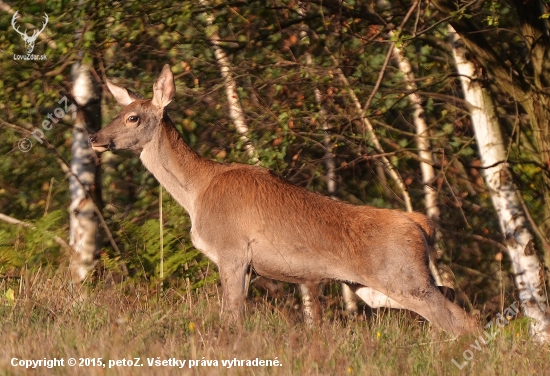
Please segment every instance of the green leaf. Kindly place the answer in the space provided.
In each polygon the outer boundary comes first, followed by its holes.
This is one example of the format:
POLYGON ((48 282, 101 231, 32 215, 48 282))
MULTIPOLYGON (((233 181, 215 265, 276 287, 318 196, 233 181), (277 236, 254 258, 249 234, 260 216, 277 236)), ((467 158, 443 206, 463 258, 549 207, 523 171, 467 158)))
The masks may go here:
POLYGON ((15 302, 14 290, 10 288, 6 291, 5 296, 6 300, 7 299, 9 303, 13 305, 15 302))

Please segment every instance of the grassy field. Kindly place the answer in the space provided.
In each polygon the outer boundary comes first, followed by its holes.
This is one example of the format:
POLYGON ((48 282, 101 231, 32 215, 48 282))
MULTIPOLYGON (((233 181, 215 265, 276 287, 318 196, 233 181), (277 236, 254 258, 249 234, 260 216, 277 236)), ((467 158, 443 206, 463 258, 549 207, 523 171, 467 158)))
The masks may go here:
POLYGON ((454 339, 437 331, 416 315, 401 311, 367 311, 356 318, 346 319, 338 308, 339 302, 325 301, 325 320, 318 328, 310 329, 303 325, 297 297, 291 294, 275 299, 255 296, 249 299, 244 329, 228 328, 220 323, 218 287, 212 285, 190 293, 176 287, 168 288, 153 287, 148 283, 113 283, 106 278, 75 292, 65 281, 67 276, 61 272, 26 274, 24 278, 0 279, 0 374, 73 375, 180 375, 445 375, 464 374, 487 375, 548 375, 549 349, 530 341, 525 320, 520 318, 509 323, 486 346, 473 336, 454 339), (23 361, 45 359, 63 359, 63 367, 26 369, 23 361), (255 360, 281 363, 276 366, 247 366, 245 361, 255 360), (174 367, 172 358, 186 361, 184 368, 174 367), (152 361, 166 360, 166 365, 148 365, 152 361), (129 366, 129 361, 135 362, 138 357, 140 366, 129 366), (77 362, 76 366, 67 365, 71 357, 77 362), (465 366, 464 354, 472 358, 465 366), (221 361, 232 361, 230 368, 221 361), (461 371, 453 362, 463 366, 461 371), (243 361, 240 366, 234 359, 243 361))

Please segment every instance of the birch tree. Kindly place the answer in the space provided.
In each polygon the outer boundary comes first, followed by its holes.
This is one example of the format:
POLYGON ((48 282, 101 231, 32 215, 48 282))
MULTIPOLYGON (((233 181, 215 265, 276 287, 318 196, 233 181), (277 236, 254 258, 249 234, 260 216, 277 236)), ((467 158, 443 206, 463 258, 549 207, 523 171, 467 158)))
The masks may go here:
MULTIPOLYGON (((92 68, 89 64, 83 63, 84 51, 80 50, 78 54, 78 58, 71 68, 72 83, 72 95, 77 105, 77 110, 73 115, 73 129, 72 154, 69 179, 71 197, 70 212, 70 245, 75 251, 71 260, 70 267, 72 279, 77 283, 83 281, 91 270, 95 267, 99 255, 100 241, 99 221, 100 209, 97 205, 101 202, 99 163, 95 163, 97 157, 88 142, 89 135, 98 132, 101 128, 101 89, 92 74, 92 68)), ((82 21, 75 33, 75 40, 80 43, 86 30, 86 23, 82 21)), ((78 5, 84 5, 82 0, 80 0, 78 5)))
MULTIPOLYGON (((324 161, 325 169, 326 193, 331 199, 337 199, 336 193, 337 187, 335 167, 336 167, 333 151, 334 144, 329 133, 330 127, 327 118, 327 112, 322 100, 322 94, 318 86, 314 86, 313 91, 314 99, 318 109, 318 116, 320 127, 323 132, 323 145, 325 149, 324 161)), ((300 290, 302 297, 304 316, 306 323, 311 324, 319 314, 316 310, 315 306, 317 299, 317 291, 310 291, 309 287, 305 285, 301 285, 300 290)), ((345 307, 348 313, 353 315, 357 313, 357 308, 358 296, 343 282, 341 286, 345 307)), ((300 31, 299 37, 302 44, 308 44, 308 39, 307 32, 308 26, 304 25, 305 30, 300 31)), ((303 54, 306 62, 306 67, 311 70, 313 63, 313 59, 310 53, 307 51, 303 54)), ((298 12, 302 17, 306 16, 307 3, 300 2, 298 6, 298 12)))
MULTIPOLYGON (((237 85, 229 59, 221 44, 219 35, 217 31, 217 27, 214 23, 214 15, 211 13, 205 13, 206 17, 207 31, 207 36, 212 45, 217 64, 224 82, 224 86, 226 94, 229 110, 229 115, 237 131, 241 135, 240 139, 246 152, 247 156, 254 165, 259 162, 258 154, 254 147, 250 142, 248 135, 249 131, 244 114, 244 111, 241 105, 237 89, 237 85)), ((199 2, 204 8, 209 8, 209 2, 205 0, 200 0, 199 2)))
POLYGON ((70 213, 70 246, 75 250, 70 265, 71 274, 74 282, 81 282, 95 266, 99 250, 100 239, 99 222, 96 204, 101 201, 98 166, 95 154, 88 143, 89 134, 99 131, 101 126, 100 90, 91 73, 91 66, 77 62, 72 68, 73 86, 72 94, 79 107, 74 115, 71 169, 69 180, 71 196, 70 213))
MULTIPOLYGON (((426 121, 426 117, 421 97, 417 92, 418 88, 415 82, 415 77, 409 60, 405 57, 401 48, 394 44, 393 51, 393 55, 406 82, 406 88, 409 93, 408 99, 412 106, 413 110, 412 118, 416 133, 416 140, 419 151, 418 153, 421 160, 420 165, 421 170, 425 204, 427 216, 437 224, 440 218, 440 212, 437 202, 437 192, 433 185, 436 177, 433 165, 435 164, 429 138, 429 130, 426 121)), ((436 279, 436 283, 440 286, 446 286, 454 289, 454 283, 451 271, 440 272, 441 266, 437 264, 438 254, 438 246, 436 241, 436 250, 430 253, 430 268, 432 273, 436 279)), ((440 239, 440 232, 436 231, 436 239, 440 239)), ((393 37, 393 32, 390 32, 390 37, 393 37)))
MULTIPOLYGON (((546 238, 541 240, 547 244, 550 231, 550 97, 547 90, 550 79, 550 70, 548 66, 550 59, 550 36, 548 19, 543 2, 539 0, 525 2, 517 0, 504 1, 502 5, 511 8, 507 25, 514 37, 504 43, 496 43, 491 38, 490 29, 480 32, 485 27, 484 22, 468 14, 470 5, 447 0, 434 0, 432 4, 445 16, 449 16, 449 22, 462 39, 467 49, 474 56, 479 68, 483 70, 483 78, 487 80, 488 89, 509 99, 516 104, 520 112, 526 114, 535 152, 531 154, 534 162, 539 166, 542 182, 540 191, 543 201, 544 218, 539 225, 546 238)), ((550 247, 544 247, 546 263, 550 262, 550 247)), ((518 132, 526 133, 519 128, 518 132)))
POLYGON ((355 109, 357 114, 360 118, 361 123, 374 147, 376 151, 382 154, 381 161, 382 165, 386 168, 392 179, 396 184, 400 190, 402 195, 406 210, 406 211, 411 212, 413 211, 412 202, 406 186, 403 180, 388 158, 384 154, 385 152, 375 132, 372 124, 368 117, 363 114, 363 108, 348 79, 339 66, 338 60, 325 47, 325 50, 329 55, 335 67, 335 71, 338 78, 343 85, 355 109))
POLYGON ((530 332, 537 339, 542 342, 550 341, 550 316, 548 312, 546 289, 543 277, 544 271, 536 252, 532 234, 529 229, 529 225, 517 191, 515 187, 507 160, 508 159, 505 143, 495 111, 493 100, 488 90, 482 86, 477 68, 473 62, 467 58, 467 50, 463 44, 459 35, 450 26, 449 30, 457 69, 460 77, 465 99, 469 107, 472 124, 480 153, 483 175, 498 217, 506 248, 511 259, 514 279, 525 315, 531 319, 530 332))

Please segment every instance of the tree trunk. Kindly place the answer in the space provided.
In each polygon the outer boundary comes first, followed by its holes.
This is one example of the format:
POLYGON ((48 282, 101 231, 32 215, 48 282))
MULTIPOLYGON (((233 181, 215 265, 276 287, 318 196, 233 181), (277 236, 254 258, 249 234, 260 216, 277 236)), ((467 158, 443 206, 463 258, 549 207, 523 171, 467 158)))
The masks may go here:
POLYGON ((547 342, 550 338, 550 317, 546 303, 547 299, 543 277, 544 271, 536 253, 532 235, 528 229, 528 224, 525 213, 515 188, 507 161, 507 154, 505 144, 497 117, 495 113, 493 100, 488 90, 482 87, 481 82, 478 78, 474 64, 466 58, 466 49, 462 44, 460 38, 451 27, 450 32, 457 69, 460 76, 465 99, 470 108, 472 124, 474 129, 482 164, 484 179, 489 190, 494 207, 497 213, 506 248, 511 259, 515 283, 519 293, 519 298, 526 316, 532 319, 530 331, 535 338, 542 342, 547 342))
MULTIPOLYGON (((484 72, 484 77, 478 77, 488 82, 492 91, 514 100, 520 110, 524 111, 528 116, 534 144, 537 152, 532 158, 540 164, 543 184, 540 190, 543 199, 544 217, 539 225, 543 230, 536 233, 542 235, 541 240, 544 244, 548 244, 548 235, 550 228, 550 98, 546 87, 550 86, 550 36, 547 17, 544 16, 545 8, 540 0, 524 1, 515 0, 511 3, 515 4, 518 21, 515 33, 523 39, 523 45, 511 50, 500 51, 486 36, 476 19, 462 14, 469 10, 465 8, 458 11, 462 4, 449 0, 433 0, 432 4, 445 16, 449 16, 449 22, 462 39, 465 46, 475 58, 477 69, 484 72), (515 59, 502 58, 512 54, 518 55, 519 60, 516 65, 515 59)), ((545 261, 550 261, 550 248, 544 246, 545 261)))
MULTIPOLYGON (((221 75, 224 80, 224 85, 229 108, 229 115, 237 131, 241 137, 240 138, 247 156, 253 164, 259 164, 259 157, 256 150, 249 140, 249 131, 244 114, 244 111, 241 105, 238 94, 236 81, 233 75, 233 70, 226 53, 220 45, 220 38, 217 32, 213 32, 211 35, 207 36, 211 43, 221 75)), ((206 22, 208 26, 212 26, 214 22, 214 14, 206 14, 206 22)), ((251 280, 251 273, 247 274, 245 291, 248 291, 251 280)), ((206 0, 198 0, 203 7, 209 7, 209 2, 206 0)))
MULTIPOLYGON (((542 193, 545 201, 544 210, 544 219, 540 226, 546 237, 543 241, 547 241, 550 234, 550 107, 550 95, 548 95, 548 86, 550 86, 550 40, 548 18, 543 16, 547 8, 540 0, 524 1, 514 0, 521 27, 519 31, 522 36, 529 54, 529 59, 533 72, 533 87, 528 94, 528 99, 523 106, 525 110, 529 115, 535 145, 540 156, 539 160, 542 166, 546 167, 547 173, 543 175, 542 193)), ((546 261, 550 263, 550 249, 546 249, 546 261)))
POLYGON ((72 279, 76 283, 83 281, 96 264, 99 250, 100 238, 98 211, 96 204, 101 202, 98 164, 96 165, 95 154, 88 144, 88 135, 100 131, 101 123, 100 89, 92 76, 90 67, 76 62, 72 69, 73 83, 73 97, 77 103, 78 108, 74 116, 73 138, 71 168, 72 173, 69 177, 70 190, 72 200, 70 206, 70 245, 75 251, 71 260, 70 270, 72 279))
MULTIPOLYGON (((327 195, 333 199, 337 199, 336 193, 337 189, 334 154, 332 153, 333 143, 330 134, 328 133, 329 127, 326 118, 327 113, 322 101, 322 93, 316 85, 313 90, 314 98, 319 110, 319 119, 321 124, 321 128, 324 132, 323 143, 325 150, 324 165, 325 163, 325 176, 327 188, 327 195)), ((320 308, 313 306, 312 302, 318 301, 317 296, 318 290, 310 293, 307 285, 301 285, 300 290, 302 298, 304 319, 307 324, 312 325, 314 321, 320 319, 320 308)), ((355 315, 358 309, 357 304, 359 297, 351 290, 347 284, 341 283, 342 294, 346 310, 348 314, 355 315)), ((298 12, 302 17, 306 16, 307 3, 300 2, 298 6, 298 12)), ((307 67, 312 67, 313 61, 310 53, 306 52, 304 55, 307 67)), ((301 43, 306 43, 307 35, 307 31, 303 30, 300 33, 301 43)), ((314 285, 313 288, 320 288, 314 285)))
MULTIPOLYGON (((207 36, 212 45, 217 62, 221 75, 224 80, 224 85, 229 108, 229 114, 237 131, 241 136, 241 141, 246 152, 247 157, 255 164, 259 162, 258 154, 254 147, 250 142, 248 135, 249 130, 246 122, 243 109, 240 102, 237 90, 237 84, 233 74, 232 68, 226 53, 220 45, 220 37, 216 31, 207 36)), ((208 26, 212 26, 214 21, 214 14, 206 14, 206 21, 208 26)), ((209 6, 208 0, 199 0, 200 4, 205 7, 209 6)))
MULTIPOLYGON (((416 92, 418 88, 415 82, 415 76, 409 61, 398 47, 394 44, 393 57, 397 62, 400 70, 403 74, 406 81, 406 87, 409 92, 408 98, 414 110, 412 115, 417 137, 416 139, 419 150, 419 156, 422 160, 420 164, 424 189, 424 193, 426 212, 427 216, 435 223, 439 222, 440 212, 437 202, 437 192, 432 185, 435 180, 435 170, 433 167, 434 161, 429 138, 429 133, 421 97, 416 92)), ((445 286, 454 289, 455 286, 451 270, 439 271, 440 267, 437 262, 443 251, 438 248, 438 242, 436 241, 434 249, 430 249, 430 270, 438 286, 445 286)), ((439 231, 436 231, 436 239, 440 239, 441 235, 439 231)), ((389 36, 393 36, 392 31, 389 36)))
MULTIPOLYGON (((363 109, 347 78, 341 69, 337 60, 331 52, 325 46, 325 50, 329 55, 335 67, 335 71, 338 78, 344 86, 350 98, 356 109, 357 114, 360 118, 361 122, 376 150, 381 154, 385 153, 379 140, 374 131, 374 127, 370 121, 366 116, 363 116, 363 109)), ((380 159, 382 164, 387 170, 390 176, 397 186, 400 188, 407 213, 413 211, 412 203, 406 185, 395 168, 386 156, 382 156, 380 159)))

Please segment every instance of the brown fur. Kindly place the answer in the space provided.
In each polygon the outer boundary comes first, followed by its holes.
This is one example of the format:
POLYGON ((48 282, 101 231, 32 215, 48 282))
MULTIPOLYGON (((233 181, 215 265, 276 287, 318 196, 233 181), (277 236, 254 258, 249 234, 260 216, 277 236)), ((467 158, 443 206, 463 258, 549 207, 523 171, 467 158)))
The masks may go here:
POLYGON ((430 246, 433 246, 435 241, 435 227, 432 221, 425 215, 421 213, 415 212, 407 212, 403 213, 413 221, 418 224, 424 233, 426 240, 430 246))
POLYGON ((261 275, 280 280, 313 286, 326 280, 339 280, 359 286, 367 286, 385 294, 403 306, 422 315, 438 327, 454 334, 466 333, 474 329, 475 321, 455 304, 445 299, 431 279, 428 267, 427 244, 433 242, 434 229, 430 221, 422 214, 354 205, 336 201, 294 185, 260 167, 238 164, 219 164, 200 157, 186 145, 164 112, 165 106, 171 101, 175 88, 170 68, 166 65, 154 87, 153 101, 134 100, 125 90, 108 83, 119 102, 127 105, 119 115, 104 129, 89 139, 97 151, 108 149, 129 149, 140 153, 140 157, 146 167, 188 212, 192 223, 191 238, 195 246, 215 262, 219 268, 224 297, 223 306, 236 319, 240 319, 245 293, 245 274, 250 265, 261 275))

